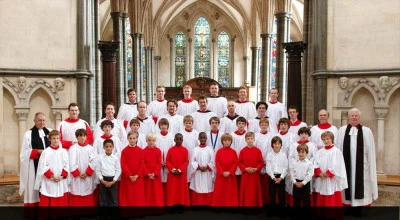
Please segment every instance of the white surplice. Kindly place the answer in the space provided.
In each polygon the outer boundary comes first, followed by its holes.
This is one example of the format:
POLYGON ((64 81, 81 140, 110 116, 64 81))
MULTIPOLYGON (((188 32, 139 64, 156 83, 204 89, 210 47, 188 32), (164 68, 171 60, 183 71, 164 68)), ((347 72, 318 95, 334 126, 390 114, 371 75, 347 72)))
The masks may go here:
MULTIPOLYGON (((166 164, 166 159, 168 151, 171 147, 175 145, 174 139, 174 135, 172 133, 168 132, 167 136, 166 134, 165 136, 160 133, 157 133, 157 139, 155 145, 156 146, 161 150, 162 154, 162 162, 166 164)), ((161 180, 163 183, 167 183, 168 171, 167 167, 161 167, 161 180)))
POLYGON ((269 128, 271 132, 276 133, 278 132, 278 123, 281 118, 288 118, 287 108, 286 107, 283 103, 279 102, 275 103, 274 104, 269 101, 267 102, 268 106, 267 113, 266 113, 269 119, 269 128))
POLYGON ((200 147, 199 146, 194 148, 190 161, 191 169, 191 173, 189 173, 190 178, 190 184, 189 188, 193 190, 198 193, 208 193, 213 192, 214 188, 215 166, 214 164, 215 158, 214 150, 210 146, 200 147), (201 171, 196 169, 200 166, 208 166, 212 171, 201 172, 201 171))
POLYGON ((219 96, 215 97, 209 96, 211 97, 207 97, 208 109, 213 112, 220 118, 224 117, 225 114, 227 114, 227 99, 224 97, 219 96))

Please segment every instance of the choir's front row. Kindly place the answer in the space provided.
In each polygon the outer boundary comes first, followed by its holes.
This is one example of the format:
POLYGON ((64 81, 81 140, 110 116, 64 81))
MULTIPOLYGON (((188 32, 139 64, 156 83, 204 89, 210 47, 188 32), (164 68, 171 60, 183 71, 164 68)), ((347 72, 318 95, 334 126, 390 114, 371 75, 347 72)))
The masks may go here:
MULTIPOLYGON (((86 144, 86 130, 80 128, 75 132, 78 141, 68 151, 59 146, 59 132, 54 130, 49 133, 50 147, 44 150, 39 161, 35 189, 40 190, 40 206, 68 206, 93 207, 99 205, 103 207, 111 206, 130 207, 158 207, 179 205, 188 206, 237 207, 262 207, 265 203, 275 207, 284 207, 289 203, 287 198, 293 197, 294 206, 304 206, 331 207, 342 206, 341 191, 347 188, 346 174, 342 152, 333 145, 334 135, 328 131, 320 135, 326 147, 319 149, 313 149, 313 158, 308 159, 310 148, 307 140, 297 142, 287 151, 282 149, 282 139, 277 136, 260 140, 271 144, 269 149, 257 148, 254 132, 247 132, 244 136, 246 146, 233 146, 233 136, 225 132, 220 139, 222 146, 214 152, 213 148, 207 145, 207 135, 204 131, 198 134, 199 145, 191 149, 183 145, 185 137, 180 133, 176 133, 172 142, 162 138, 168 136, 164 125, 160 136, 150 133, 146 135, 147 146, 143 149, 137 145, 139 133, 135 131, 129 132, 127 136, 129 144, 118 154, 111 138, 103 141, 103 152, 96 152, 94 147, 86 144), (162 143, 156 140, 163 139, 162 143), (156 141, 161 147, 156 146, 156 141)), ((310 133, 308 128, 299 129, 300 137, 308 137, 310 133)), ((260 123, 269 122, 261 119, 260 123)))

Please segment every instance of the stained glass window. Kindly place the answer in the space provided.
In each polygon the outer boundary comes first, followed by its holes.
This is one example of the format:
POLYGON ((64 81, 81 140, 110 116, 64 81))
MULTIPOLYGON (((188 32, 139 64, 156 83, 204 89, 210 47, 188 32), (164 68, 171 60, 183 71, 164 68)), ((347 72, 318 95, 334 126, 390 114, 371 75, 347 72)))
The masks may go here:
POLYGON ((204 17, 200 17, 196 22, 194 28, 194 69, 195 77, 210 77, 210 27, 208 21, 204 17))
POLYGON ((182 87, 186 80, 185 81, 186 71, 186 37, 184 33, 182 32, 178 32, 175 37, 175 86, 178 87, 182 87))
POLYGON ((130 32, 131 32, 129 18, 126 23, 125 27, 126 33, 125 31, 126 44, 127 50, 126 48, 127 66, 127 75, 128 87, 132 88, 133 86, 133 67, 132 48, 132 38, 130 32))
POLYGON ((223 31, 219 34, 218 39, 218 82, 224 87, 229 87, 230 85, 230 39, 228 34, 224 31, 223 31))
POLYGON ((277 32, 278 20, 274 17, 273 31, 272 42, 272 47, 271 54, 272 52, 271 61, 271 67, 270 84, 270 88, 274 88, 275 86, 276 71, 277 55, 277 32))

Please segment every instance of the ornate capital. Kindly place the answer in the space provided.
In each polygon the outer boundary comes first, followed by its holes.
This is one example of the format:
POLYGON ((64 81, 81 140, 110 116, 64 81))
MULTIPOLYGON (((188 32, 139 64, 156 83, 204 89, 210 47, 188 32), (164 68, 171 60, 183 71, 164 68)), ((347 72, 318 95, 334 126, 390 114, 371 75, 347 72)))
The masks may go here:
POLYGON ((154 56, 154 60, 159 60, 157 61, 161 60, 161 56, 154 56))
POLYGON ((16 114, 18 118, 19 121, 26 121, 29 113, 29 109, 16 109, 16 114))
POLYGON ((102 55, 101 57, 103 62, 116 62, 116 58, 117 52, 119 48, 119 42, 103 41, 99 41, 98 46, 99 50, 101 51, 102 55))
POLYGON ((378 108, 380 109, 375 108, 375 112, 377 119, 385 119, 387 117, 388 109, 384 109, 378 108))
POLYGON ((254 47, 250 47, 251 50, 260 50, 262 48, 255 46, 254 47))
POLYGON ((344 119, 348 119, 348 111, 341 111, 341 118, 344 119))
POLYGON ((285 54, 286 52, 287 54, 288 61, 301 61, 301 55, 307 47, 307 44, 301 41, 297 42, 285 43, 282 44, 285 50, 285 54))

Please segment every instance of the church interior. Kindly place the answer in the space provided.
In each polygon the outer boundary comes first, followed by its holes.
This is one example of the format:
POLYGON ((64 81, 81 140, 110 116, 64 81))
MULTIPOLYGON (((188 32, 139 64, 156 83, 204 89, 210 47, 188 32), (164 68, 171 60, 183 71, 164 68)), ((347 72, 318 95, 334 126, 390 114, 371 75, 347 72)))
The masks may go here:
POLYGON ((207 82, 219 82, 221 94, 231 100, 236 100, 239 86, 248 88, 248 99, 254 102, 267 101, 270 88, 279 88, 279 100, 287 105, 296 105, 301 109, 299 117, 310 126, 318 123, 317 112, 323 108, 328 109, 330 123, 339 127, 347 124, 348 110, 356 106, 361 112, 361 124, 370 128, 374 134, 377 159, 377 173, 380 178, 400 177, 400 134, 400 6, 400 0, 375 1, 371 0, 182 0, 73 0, 49 1, 1 0, 0 5, 0 115, 0 178, 6 176, 19 176, 20 147, 24 133, 33 126, 33 118, 36 112, 43 112, 46 116, 46 127, 55 129, 57 124, 68 117, 68 103, 77 102, 80 108, 80 117, 93 126, 102 117, 104 102, 111 101, 119 106, 127 101, 126 91, 130 88, 136 89, 137 99, 148 103, 156 99, 155 87, 162 85, 166 87, 166 98, 180 98, 182 85, 190 84, 194 89, 194 96, 208 95, 207 82))

